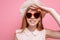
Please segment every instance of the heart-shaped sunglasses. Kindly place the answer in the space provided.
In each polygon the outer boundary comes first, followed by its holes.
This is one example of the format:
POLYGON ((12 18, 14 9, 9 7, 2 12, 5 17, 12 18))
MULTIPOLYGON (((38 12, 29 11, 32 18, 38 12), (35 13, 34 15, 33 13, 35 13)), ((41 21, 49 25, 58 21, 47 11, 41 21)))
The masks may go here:
POLYGON ((29 18, 31 18, 33 15, 35 19, 36 17, 36 19, 40 17, 40 13, 36 12, 38 13, 31 14, 33 13, 26 13, 26 17, 29 18))

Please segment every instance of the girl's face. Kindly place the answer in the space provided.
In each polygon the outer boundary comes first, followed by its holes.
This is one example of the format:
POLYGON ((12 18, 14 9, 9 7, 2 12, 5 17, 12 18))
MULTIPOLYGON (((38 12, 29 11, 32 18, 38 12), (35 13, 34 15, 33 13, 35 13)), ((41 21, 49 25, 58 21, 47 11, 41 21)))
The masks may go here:
MULTIPOLYGON (((32 8, 28 10, 26 14, 26 18, 29 25, 33 26, 37 24, 40 20, 41 18, 40 17, 40 13, 35 12, 37 11, 30 10, 35 8, 31 7, 32 8)), ((38 10, 39 12, 39 9, 38 10)))

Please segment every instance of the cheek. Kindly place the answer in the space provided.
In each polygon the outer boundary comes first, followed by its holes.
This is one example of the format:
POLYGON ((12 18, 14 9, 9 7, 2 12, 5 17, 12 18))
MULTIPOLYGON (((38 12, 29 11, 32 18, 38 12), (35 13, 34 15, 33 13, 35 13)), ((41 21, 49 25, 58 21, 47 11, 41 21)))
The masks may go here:
POLYGON ((35 20, 38 22, 41 20, 39 19, 35 20))
POLYGON ((30 19, 27 19, 28 24, 30 21, 30 19))
POLYGON ((41 19, 40 16, 37 20, 38 21, 42 20, 41 19))

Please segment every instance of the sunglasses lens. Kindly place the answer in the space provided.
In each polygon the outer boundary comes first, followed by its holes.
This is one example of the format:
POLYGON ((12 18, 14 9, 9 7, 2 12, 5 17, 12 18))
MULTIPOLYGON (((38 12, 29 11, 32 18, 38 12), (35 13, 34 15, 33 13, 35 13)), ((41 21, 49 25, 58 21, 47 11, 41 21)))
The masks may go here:
POLYGON ((39 18, 40 14, 41 13, 35 13, 34 16, 35 18, 39 18))
POLYGON ((26 13, 26 17, 29 18, 31 17, 31 13, 26 13))

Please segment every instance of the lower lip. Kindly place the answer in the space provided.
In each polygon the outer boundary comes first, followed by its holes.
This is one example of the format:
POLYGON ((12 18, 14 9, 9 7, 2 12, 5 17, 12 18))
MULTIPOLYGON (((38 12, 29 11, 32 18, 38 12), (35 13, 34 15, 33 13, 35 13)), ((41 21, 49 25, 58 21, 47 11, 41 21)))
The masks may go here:
POLYGON ((30 21, 33 23, 34 23, 34 21, 30 21))

